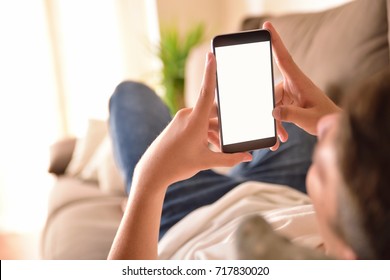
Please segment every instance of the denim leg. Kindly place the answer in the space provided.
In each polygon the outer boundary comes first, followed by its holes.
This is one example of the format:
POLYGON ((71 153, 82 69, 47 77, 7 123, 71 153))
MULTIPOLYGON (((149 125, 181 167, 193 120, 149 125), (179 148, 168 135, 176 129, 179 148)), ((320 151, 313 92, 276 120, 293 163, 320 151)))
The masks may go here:
POLYGON ((170 121, 171 117, 167 108, 156 94, 149 88, 142 84, 134 82, 123 82, 117 86, 110 100, 109 106, 110 112, 109 122, 113 143, 114 156, 124 176, 126 184, 126 191, 129 193, 135 166, 148 147, 167 125, 170 121))
POLYGON ((242 163, 233 168, 229 174, 231 177, 243 180, 250 180, 287 185, 306 193, 306 186, 305 182, 308 169, 311 164, 311 160, 314 146, 316 142, 316 137, 312 136, 296 126, 290 123, 283 123, 289 135, 289 139, 286 143, 282 143, 277 151, 273 152, 268 149, 257 150, 253 152, 253 160, 248 163, 242 163))

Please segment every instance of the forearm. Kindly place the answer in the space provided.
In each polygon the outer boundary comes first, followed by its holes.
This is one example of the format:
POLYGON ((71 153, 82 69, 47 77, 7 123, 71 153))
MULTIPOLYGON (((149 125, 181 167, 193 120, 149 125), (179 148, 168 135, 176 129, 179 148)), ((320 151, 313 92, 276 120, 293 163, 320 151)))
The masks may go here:
POLYGON ((109 254, 108 259, 157 259, 157 254, 159 229, 163 202, 165 195, 165 188, 162 186, 158 188, 149 188, 141 183, 133 185, 125 212, 113 243, 109 254))
POLYGON ((184 180, 193 176, 201 170, 206 170, 216 166, 230 167, 244 161, 250 161, 253 157, 248 153, 241 153, 227 154, 210 150, 208 144, 208 135, 210 118, 213 114, 215 94, 216 70, 215 57, 208 52, 201 93, 194 108, 186 108, 179 111, 171 122, 149 147, 143 155, 135 168, 128 204, 115 238, 108 259, 155 259, 158 255, 158 237, 163 203, 167 187, 175 182, 184 180))

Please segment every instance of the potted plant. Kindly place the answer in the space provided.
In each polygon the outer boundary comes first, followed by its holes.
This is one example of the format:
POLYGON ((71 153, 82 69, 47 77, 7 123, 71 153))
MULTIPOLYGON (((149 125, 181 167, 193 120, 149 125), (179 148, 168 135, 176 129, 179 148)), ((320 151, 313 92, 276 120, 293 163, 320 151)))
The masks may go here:
POLYGON ((173 115, 180 109, 184 107, 184 94, 185 72, 186 61, 191 49, 202 41, 204 36, 204 28, 203 24, 197 24, 182 37, 180 35, 176 28, 165 29, 161 31, 161 37, 158 51, 158 55, 162 63, 162 84, 165 90, 164 100, 169 108, 172 115, 173 115))

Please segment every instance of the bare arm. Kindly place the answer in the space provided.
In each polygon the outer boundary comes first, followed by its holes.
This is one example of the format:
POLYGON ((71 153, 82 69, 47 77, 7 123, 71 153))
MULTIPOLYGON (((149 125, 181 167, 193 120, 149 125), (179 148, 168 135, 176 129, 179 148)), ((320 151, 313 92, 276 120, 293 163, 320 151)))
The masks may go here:
POLYGON ((214 152, 209 149, 208 142, 216 139, 209 139, 209 134, 213 135, 213 128, 215 124, 215 112, 214 107, 216 64, 214 57, 210 52, 207 57, 206 67, 201 92, 194 108, 186 108, 178 112, 172 121, 150 146, 140 160, 135 169, 131 191, 124 215, 118 230, 108 257, 110 259, 156 259, 157 257, 159 227, 163 201, 167 187, 173 183, 191 177, 201 170, 217 166, 233 166, 243 161, 250 161, 253 157, 248 153, 225 154, 220 152, 214 152))
POLYGON ((158 237, 162 205, 165 194, 165 186, 153 186, 153 188, 161 189, 158 191, 148 192, 148 186, 143 186, 141 182, 131 187, 136 191, 132 191, 129 198, 126 209, 109 255, 108 259, 157 259, 157 253, 158 237))

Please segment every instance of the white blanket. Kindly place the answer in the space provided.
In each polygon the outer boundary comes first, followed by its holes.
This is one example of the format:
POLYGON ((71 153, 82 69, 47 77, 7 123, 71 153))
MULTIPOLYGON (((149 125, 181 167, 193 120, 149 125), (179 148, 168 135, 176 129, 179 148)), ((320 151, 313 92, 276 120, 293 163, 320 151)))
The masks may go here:
POLYGON ((289 187, 271 184, 255 182, 248 182, 238 186, 213 204, 201 208, 191 213, 170 229, 159 243, 159 259, 236 259, 235 247, 235 231, 240 223, 247 217, 254 214, 261 214, 277 232, 289 238, 293 242, 313 248, 318 247, 323 243, 318 233, 314 210, 308 196, 289 187))

